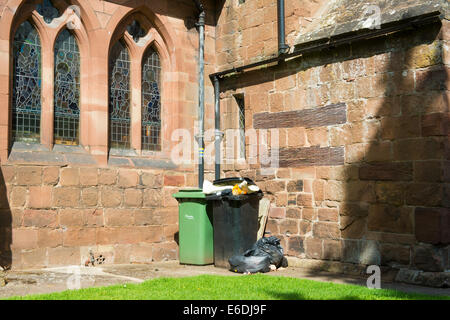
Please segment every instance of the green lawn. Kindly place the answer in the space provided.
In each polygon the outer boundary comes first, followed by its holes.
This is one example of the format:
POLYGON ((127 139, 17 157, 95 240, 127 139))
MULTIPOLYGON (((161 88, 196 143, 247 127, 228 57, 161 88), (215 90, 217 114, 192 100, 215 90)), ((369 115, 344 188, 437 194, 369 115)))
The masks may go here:
POLYGON ((117 285, 108 287, 82 289, 42 295, 33 295, 22 297, 15 297, 11 299, 58 300, 126 300, 130 299, 137 300, 201 300, 205 299, 218 300, 240 299, 247 300, 271 299, 280 300, 292 300, 296 299, 315 300, 347 300, 362 299, 366 300, 381 299, 443 299, 450 300, 450 297, 439 297, 404 293, 399 291, 370 289, 360 286, 329 283, 293 278, 272 276, 257 274, 255 275, 231 277, 227 276, 217 276, 205 275, 193 277, 177 278, 161 278, 150 280, 140 284, 117 285))

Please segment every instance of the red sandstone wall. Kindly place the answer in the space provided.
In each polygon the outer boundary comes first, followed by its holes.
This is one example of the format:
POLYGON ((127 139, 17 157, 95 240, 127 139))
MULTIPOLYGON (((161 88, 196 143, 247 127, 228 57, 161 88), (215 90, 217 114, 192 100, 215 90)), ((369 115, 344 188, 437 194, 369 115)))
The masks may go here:
MULTIPOLYGON (((400 266, 430 271, 443 271, 449 267, 450 220, 449 149, 448 133, 449 109, 448 20, 442 26, 436 25, 374 40, 360 42, 292 60, 278 66, 268 66, 221 80, 222 128, 237 128, 237 104, 234 95, 244 95, 246 110, 246 130, 275 128, 279 129, 280 168, 271 173, 263 172, 259 165, 231 164, 224 165, 225 176, 243 175, 254 179, 272 202, 267 230, 281 239, 288 255, 304 258, 366 264, 400 266)), ((276 14, 264 14, 268 8, 260 1, 247 1, 241 6, 227 0, 217 28, 217 65, 220 70, 269 57, 276 47, 276 32, 265 26, 275 23, 276 14), (252 8, 251 13, 244 15, 246 8, 252 8)), ((247 156, 252 145, 247 144, 247 156)))
MULTIPOLYGON (((242 65, 261 60, 262 58, 276 55, 278 50, 277 45, 277 0, 247 0, 240 4, 238 0, 224 0, 223 10, 218 14, 216 46, 216 63, 218 72, 235 66, 242 65)), ((289 45, 293 45, 295 38, 301 31, 305 31, 317 18, 317 13, 323 9, 327 1, 319 0, 297 0, 293 1, 285 1, 285 8, 286 40, 289 45)))
MULTIPOLYGON (((2 265, 18 268, 82 264, 89 258, 89 252, 106 257, 105 263, 139 263, 177 258, 178 209, 176 200, 171 197, 181 186, 197 186, 195 166, 189 165, 179 168, 171 162, 170 153, 173 146, 171 135, 174 129, 184 128, 193 133, 194 123, 197 119, 198 89, 197 77, 198 33, 194 25, 198 14, 191 0, 169 1, 164 0, 150 1, 53 1, 63 13, 71 3, 81 7, 81 29, 75 31, 81 53, 82 76, 81 85, 80 148, 69 152, 53 149, 53 119, 52 102, 53 88, 53 41, 65 24, 47 26, 30 1, 0 1, 0 103, 3 107, 0 117, 0 152, 1 164, 0 187, 0 261, 2 265), (136 153, 132 156, 108 154, 108 53, 112 42, 123 34, 128 17, 139 17, 142 26, 147 25, 163 64, 162 129, 163 151, 149 154, 140 153, 139 127, 133 126, 131 143, 136 153), (42 57, 42 112, 41 145, 11 147, 9 100, 11 71, 10 40, 16 27, 26 18, 31 19, 41 35, 42 57)), ((130 53, 133 67, 131 76, 132 114, 140 114, 139 60, 148 43, 143 47, 135 44, 130 40, 130 53)), ((205 69, 206 74, 214 72, 215 5, 213 1, 204 1, 207 10, 205 69)), ((206 76, 205 85, 207 110, 213 110, 212 85, 206 76)), ((206 112, 207 123, 212 123, 211 112, 206 112)))
MULTIPOLYGON (((130 37, 125 36, 134 70, 131 74, 131 113, 138 115, 140 110, 140 63, 144 50, 150 43, 154 44, 159 53, 163 69, 162 80, 162 101, 164 108, 162 115, 162 131, 163 153, 156 158, 168 158, 172 147, 171 134, 176 128, 186 128, 192 131, 197 118, 198 90, 197 76, 198 34, 194 24, 198 15, 192 1, 181 0, 174 3, 162 0, 149 2, 142 0, 134 2, 112 1, 90 1, 83 0, 71 2, 59 1, 54 3, 63 15, 70 3, 79 6, 81 19, 80 28, 72 30, 77 39, 81 54, 81 85, 80 144, 94 156, 99 164, 106 165, 108 157, 108 53, 113 43, 125 33, 126 25, 132 17, 141 20, 141 26, 146 25, 150 36, 144 46, 135 44, 130 37)), ((0 103, 5 106, 9 106, 11 61, 10 52, 10 39, 16 28, 27 18, 31 20, 41 36, 42 58, 42 118, 41 143, 49 148, 53 147, 53 100, 44 98, 53 96, 53 44, 60 30, 65 27, 65 23, 51 22, 57 25, 48 26, 35 10, 35 5, 29 2, 16 0, 4 2, 0 24, 2 31, 0 35, 1 45, 0 76, 1 88, 0 103)), ((206 45, 205 58, 206 63, 205 70, 206 75, 214 72, 215 3, 211 1, 205 1, 207 15, 205 41, 206 45)), ((11 116, 7 111, 0 114, 0 154, 2 162, 6 162, 9 154, 8 147, 12 144, 9 125, 11 116)), ((213 109, 212 85, 206 76, 205 83, 206 100, 205 105, 207 110, 213 109)), ((131 143, 133 148, 140 150, 140 141, 137 134, 133 134, 131 143)), ((208 123, 212 123, 210 113, 206 113, 208 123)), ((133 123, 139 123, 140 116, 132 119, 133 123)), ((133 126, 132 133, 138 133, 137 126, 133 126)))
MULTIPOLYGON (((289 61, 285 64, 248 73, 221 82, 222 128, 237 128, 237 112, 234 94, 243 94, 246 106, 246 129, 274 126, 279 129, 282 167, 271 173, 262 172, 259 165, 227 164, 223 166, 225 176, 243 175, 255 179, 272 203, 267 230, 281 238, 288 254, 296 257, 366 264, 398 265, 438 272, 448 267, 449 220, 448 105, 448 21, 441 29, 437 26, 410 33, 359 43, 289 61), (331 109, 337 111, 337 116, 323 111, 331 109)), ((81 1, 76 2, 85 12, 85 32, 90 36, 89 57, 93 62, 85 76, 89 91, 84 91, 86 124, 82 144, 86 153, 81 156, 63 155, 64 161, 57 164, 47 160, 55 158, 55 153, 9 150, 9 112, 0 112, 1 190, 1 239, 3 260, 18 268, 85 263, 90 249, 107 257, 107 263, 145 262, 164 259, 176 259, 177 205, 170 195, 183 185, 196 186, 195 167, 157 169, 148 160, 168 162, 168 155, 107 158, 107 60, 108 42, 124 17, 135 8, 116 1, 81 1), (136 166, 132 159, 145 160, 146 166, 136 166)), ((207 1, 206 74, 273 56, 276 52, 276 0, 246 0, 244 4, 227 0, 221 8, 207 1)), ((160 36, 168 39, 167 53, 173 62, 164 83, 171 89, 165 115, 167 121, 166 134, 179 127, 191 129, 196 118, 197 94, 196 70, 197 32, 192 28, 193 6, 190 0, 178 1, 176 6, 162 1, 138 1, 134 4, 159 23, 160 36)), ((0 1, 0 6, 8 4, 17 10, 1 10, 0 29, 0 105, 9 106, 9 51, 10 31, 17 17, 29 12, 23 0, 0 1)), ((324 7, 322 1, 286 1, 287 40, 291 46, 298 31, 308 28, 324 7)), ((206 129, 213 127, 213 89, 206 76, 206 129)), ((43 145, 49 147, 52 140, 50 127, 43 126, 43 145)), ((51 88, 46 81, 44 96, 51 96, 51 88)), ((54 71, 52 67, 44 70, 43 79, 54 71)), ((44 123, 51 121, 51 113, 47 113, 44 123)), ((48 101, 43 103, 43 109, 52 107, 48 101)))
POLYGON ((178 259, 178 247, 175 241, 178 230, 178 209, 176 200, 170 196, 183 185, 196 185, 195 174, 144 169, 104 168, 89 167, 34 165, 29 166, 17 165, 2 165, 2 196, 1 201, 2 245, 9 245, 13 268, 21 268, 85 264, 91 249, 96 257, 103 255, 106 259, 105 263, 143 263, 155 261, 178 259))

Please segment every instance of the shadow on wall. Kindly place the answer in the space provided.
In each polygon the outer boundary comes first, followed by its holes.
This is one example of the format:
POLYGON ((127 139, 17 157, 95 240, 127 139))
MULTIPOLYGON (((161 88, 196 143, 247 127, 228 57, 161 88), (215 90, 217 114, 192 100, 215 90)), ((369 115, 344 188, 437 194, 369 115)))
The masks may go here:
POLYGON ((12 263, 12 254, 11 250, 12 238, 12 216, 8 201, 7 194, 7 190, 4 177, 2 168, 0 166, 0 266, 6 270, 10 268, 12 263))
POLYGON ((370 99, 365 102, 361 122, 352 122, 352 126, 365 130, 367 143, 354 144, 346 148, 346 162, 352 161, 349 151, 357 153, 354 161, 347 165, 344 203, 340 209, 340 225, 342 241, 341 261, 369 265, 398 266, 427 271, 443 271, 447 268, 445 240, 439 237, 445 227, 441 222, 440 215, 448 215, 449 201, 445 181, 448 117, 447 73, 443 61, 444 55, 440 23, 415 30, 403 32, 387 38, 359 44, 352 46, 352 52, 369 52, 378 47, 386 46, 386 52, 381 56, 385 58, 376 67, 380 76, 365 85, 375 94, 381 93, 382 98, 370 99))
MULTIPOLYGON (((450 238, 446 226, 450 204, 448 164, 449 148, 448 142, 449 110, 448 103, 447 72, 443 62, 442 25, 437 23, 419 29, 409 30, 393 35, 346 45, 327 51, 305 55, 299 59, 294 59, 266 69, 251 71, 224 79, 221 88, 222 92, 243 88, 273 88, 264 84, 313 68, 333 66, 340 63, 343 67, 340 72, 347 72, 346 76, 334 74, 338 81, 326 87, 312 79, 316 95, 326 94, 336 96, 338 89, 342 92, 338 102, 347 102, 347 122, 339 132, 336 145, 346 145, 345 165, 331 168, 334 178, 329 176, 324 179, 336 184, 335 190, 328 199, 339 202, 339 229, 331 236, 324 239, 320 259, 366 265, 403 266, 428 271, 441 271, 445 270, 450 238), (363 58, 367 68, 372 68, 373 76, 367 76, 366 69, 357 68, 363 58)), ((258 108, 258 104, 268 103, 261 98, 249 108, 258 108)), ((304 242, 301 235, 297 247, 304 251, 304 242)), ((316 269, 321 270, 327 265, 326 261, 316 269)))

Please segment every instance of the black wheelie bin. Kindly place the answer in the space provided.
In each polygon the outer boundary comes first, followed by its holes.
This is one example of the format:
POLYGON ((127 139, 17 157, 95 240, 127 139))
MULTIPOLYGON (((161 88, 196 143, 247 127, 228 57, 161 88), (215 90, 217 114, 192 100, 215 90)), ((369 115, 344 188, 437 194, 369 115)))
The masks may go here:
MULTIPOLYGON (((214 254, 214 263, 215 267, 230 268, 228 259, 234 255, 241 254, 253 246, 257 239, 257 234, 259 227, 258 217, 259 205, 259 201, 264 196, 260 189, 258 192, 238 195, 234 195, 229 192, 224 194, 222 193, 209 195, 205 198, 212 204, 213 220, 214 254)), ((245 178, 226 178, 213 181, 213 185, 232 185, 241 183, 245 178)), ((246 178, 248 184, 255 184, 250 179, 246 178)))

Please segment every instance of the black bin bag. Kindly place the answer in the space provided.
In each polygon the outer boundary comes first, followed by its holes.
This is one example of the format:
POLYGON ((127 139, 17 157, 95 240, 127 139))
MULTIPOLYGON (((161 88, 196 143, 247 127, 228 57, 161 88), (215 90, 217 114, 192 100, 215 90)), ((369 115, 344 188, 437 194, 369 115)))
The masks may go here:
POLYGON ((235 272, 244 273, 255 273, 260 272, 264 273, 270 271, 270 265, 275 265, 276 268, 283 267, 287 267, 287 260, 284 255, 283 249, 278 238, 272 236, 267 238, 262 238, 255 243, 250 250, 245 251, 243 255, 233 255, 228 261, 230 265, 230 270, 235 272))
POLYGON ((263 238, 259 239, 254 245, 251 250, 254 251, 253 255, 258 256, 268 256, 270 259, 270 264, 274 264, 277 268, 282 267, 287 267, 287 261, 284 255, 283 249, 280 244, 280 240, 274 236, 263 238))
POLYGON ((255 273, 260 272, 265 273, 270 271, 270 258, 267 256, 251 256, 251 250, 247 250, 243 255, 235 255, 229 259, 230 266, 230 270, 234 272, 243 273, 255 273))

